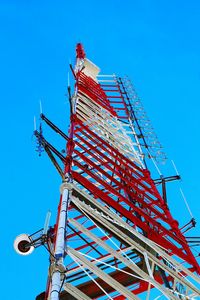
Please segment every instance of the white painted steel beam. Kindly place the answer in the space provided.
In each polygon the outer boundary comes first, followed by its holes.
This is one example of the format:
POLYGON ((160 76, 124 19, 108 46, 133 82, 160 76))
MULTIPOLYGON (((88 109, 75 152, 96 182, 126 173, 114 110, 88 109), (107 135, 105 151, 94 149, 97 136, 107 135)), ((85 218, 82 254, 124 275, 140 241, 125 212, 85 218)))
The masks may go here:
MULTIPOLYGON (((77 228, 102 247, 105 249, 114 256, 120 260, 133 271, 141 277, 147 282, 151 282, 153 286, 154 286, 159 289, 158 290, 162 291, 163 294, 170 299, 176 300, 176 297, 175 297, 167 290, 150 276, 139 268, 133 261, 129 260, 126 258, 120 253, 115 251, 109 246, 100 239, 93 234, 76 221, 71 219, 70 218, 70 222, 77 228)), ((90 215, 94 218, 104 226, 105 226, 116 235, 120 238, 122 237, 123 240, 127 243, 126 239, 124 239, 124 236, 122 232, 112 224, 105 219, 103 218, 99 215, 97 216, 95 211, 92 212, 94 213, 90 215)), ((89 213, 88 209, 86 213, 89 213)), ((125 237, 128 238, 128 236, 125 237)))
POLYGON ((107 283, 122 295, 126 297, 129 300, 139 300, 139 298, 135 295, 131 293, 128 289, 119 283, 117 281, 107 274, 100 269, 78 252, 70 247, 68 247, 68 253, 71 257, 73 260, 73 255, 83 266, 91 271, 100 278, 107 283))
MULTIPOLYGON (((200 295, 200 291, 191 283, 183 278, 180 274, 180 272, 187 272, 189 276, 199 282, 199 278, 191 272, 184 267, 178 263, 177 268, 178 266, 179 272, 178 273, 156 258, 152 253, 148 251, 129 237, 117 228, 114 224, 117 220, 117 223, 122 225, 123 227, 128 228, 130 232, 136 236, 141 240, 141 243, 145 243, 148 242, 147 245, 156 251, 160 255, 174 266, 174 261, 177 265, 177 262, 173 258, 168 255, 154 243, 147 239, 142 236, 136 231, 126 223, 118 216, 109 210, 105 207, 98 203, 93 201, 92 205, 94 205, 99 208, 99 213, 98 213, 88 205, 85 204, 79 200, 73 198, 74 203, 81 205, 81 207, 87 214, 89 213, 93 218, 95 213, 95 218, 105 226, 106 226, 116 234, 126 242, 133 246, 142 254, 147 253, 149 260, 157 265, 161 268, 168 273, 179 282, 190 289, 190 290, 194 292, 198 295, 200 295), (112 219, 113 219, 113 225, 104 218, 100 217, 100 211, 102 211, 112 219)), ((86 199, 92 198, 88 194, 86 199)), ((86 196, 84 193, 84 197, 86 196)))
MULTIPOLYGON (((196 275, 188 269, 174 259, 173 257, 166 253, 166 251, 162 249, 162 247, 158 245, 141 234, 128 224, 121 218, 111 210, 104 206, 98 202, 91 196, 84 192, 80 189, 74 184, 73 187, 76 191, 82 195, 87 198, 88 201, 100 211, 102 211, 110 217, 118 224, 125 228, 135 236, 141 240, 141 242, 145 242, 151 249, 155 251, 162 257, 168 261, 178 270, 186 274, 190 277, 195 281, 200 284, 200 277, 196 275)), ((137 245, 139 251, 142 253, 143 249, 140 245, 137 245)), ((84 205, 85 205, 85 203, 81 201, 81 200, 77 198, 78 201, 84 205)), ((145 249, 148 255, 152 255, 152 254, 145 249)), ((92 209, 93 208, 89 205, 90 209, 92 209)))
POLYGON ((69 294, 73 296, 78 300, 91 300, 91 298, 89 297, 77 288, 71 284, 69 283, 65 283, 64 286, 64 290, 68 292, 69 294))
MULTIPOLYGON (((147 252, 149 260, 154 263, 167 272, 173 277, 177 279, 180 283, 186 286, 196 293, 200 296, 200 292, 198 288, 197 288, 191 283, 187 280, 184 279, 184 278, 171 268, 166 265, 156 258, 153 254, 143 247, 137 243, 123 232, 117 228, 116 227, 114 223, 109 223, 111 222, 106 219, 101 217, 101 214, 96 211, 87 205, 85 203, 85 209, 82 205, 82 209, 85 210, 86 214, 88 214, 94 218, 99 222, 105 227, 106 227, 121 239, 123 240, 130 245, 134 246, 143 256, 145 252, 146 254, 147 252)), ((145 278, 146 277, 146 273, 142 275, 141 272, 139 275, 145 278)), ((141 239, 141 243, 144 243, 144 239, 141 239)), ((151 282, 152 282, 150 277, 147 279, 151 282)), ((152 245, 152 250, 154 246, 155 245, 152 245)), ((155 286, 153 283, 152 284, 155 286)))
POLYGON ((143 165, 141 160, 140 155, 135 149, 132 141, 128 135, 127 135, 122 123, 114 117, 108 111, 103 108, 98 106, 99 105, 94 105, 93 101, 87 97, 79 94, 79 98, 77 101, 76 113, 78 114, 82 121, 87 123, 94 131, 113 146, 116 148, 126 156, 130 157, 134 160, 141 165, 143 165), (81 102, 78 100, 81 99, 81 102))
MULTIPOLYGON (((106 259, 107 260, 113 257, 113 255, 111 254, 107 254, 105 258, 104 256, 100 258, 98 258, 98 262, 101 262, 106 259)), ((67 271, 68 276, 69 275, 80 269, 80 267, 78 267, 75 269, 76 268, 67 271)), ((133 248, 131 247, 126 247, 128 248, 124 248, 123 251, 127 252, 131 250, 133 250, 133 248)))

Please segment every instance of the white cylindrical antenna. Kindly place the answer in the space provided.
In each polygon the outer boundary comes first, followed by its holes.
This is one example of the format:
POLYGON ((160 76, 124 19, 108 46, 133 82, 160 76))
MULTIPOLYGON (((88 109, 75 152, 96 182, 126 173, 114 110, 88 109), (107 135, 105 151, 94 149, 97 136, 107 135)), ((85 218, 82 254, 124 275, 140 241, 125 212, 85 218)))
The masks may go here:
POLYGON ((42 114, 42 104, 41 100, 39 101, 40 105, 40 114, 42 114))
POLYGON ((179 176, 179 173, 173 160, 171 160, 173 166, 177 175, 179 176))
POLYGON ((68 71, 68 89, 70 86, 70 76, 68 71))
POLYGON ((36 124, 36 117, 34 115, 34 130, 35 132, 37 127, 36 124))
POLYGON ((51 211, 48 211, 46 215, 45 221, 44 225, 43 234, 47 234, 47 233, 49 226, 50 219, 51 215, 51 211))
POLYGON ((189 206, 185 196, 181 188, 180 187, 180 191, 186 206, 191 217, 192 218, 194 218, 189 206))

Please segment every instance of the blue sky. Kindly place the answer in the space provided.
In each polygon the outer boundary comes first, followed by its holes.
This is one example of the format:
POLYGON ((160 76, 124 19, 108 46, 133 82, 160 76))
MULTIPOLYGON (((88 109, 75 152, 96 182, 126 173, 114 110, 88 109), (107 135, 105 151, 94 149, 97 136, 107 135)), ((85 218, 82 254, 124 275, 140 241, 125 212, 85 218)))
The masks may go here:
MULTIPOLYGON (((200 222, 199 206, 200 185, 199 131, 200 127, 199 109, 200 93, 199 85, 200 81, 200 4, 198 0, 187 1, 129 0, 75 1, 7 1, 1 0, 0 4, 1 98, 0 122, 1 130, 1 219, 1 245, 0 250, 1 264, 0 281, 2 285, 1 294, 3 300, 18 299, 34 299, 36 295, 45 289, 48 264, 48 256, 44 249, 37 249, 30 257, 20 257, 13 251, 13 241, 16 235, 26 232, 31 233, 43 227, 45 216, 48 209, 53 210, 52 223, 54 223, 59 194, 60 179, 45 155, 39 158, 35 151, 35 144, 32 136, 34 115, 39 115, 39 102, 41 98, 44 113, 64 130, 68 128, 69 111, 66 97, 68 64, 74 61, 75 43, 83 42, 88 57, 98 65, 104 74, 115 73, 121 76, 129 74, 143 103, 168 157, 174 160, 182 176, 181 186, 186 196, 196 220, 200 222)), ((174 216, 183 222, 189 220, 189 215, 179 194, 173 183, 169 201, 174 216)), ((169 162, 166 168, 166 174, 174 173, 169 162)), ((200 235, 197 228, 192 234, 200 235)))

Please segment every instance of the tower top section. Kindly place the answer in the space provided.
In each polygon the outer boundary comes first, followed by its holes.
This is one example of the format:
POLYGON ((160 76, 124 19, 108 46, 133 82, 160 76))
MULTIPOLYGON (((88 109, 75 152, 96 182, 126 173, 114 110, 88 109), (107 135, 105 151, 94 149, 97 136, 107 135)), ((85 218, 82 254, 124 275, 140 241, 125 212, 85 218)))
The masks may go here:
POLYGON ((76 61, 75 72, 76 74, 79 70, 80 71, 85 74, 85 75, 90 77, 97 82, 97 77, 101 69, 92 62, 88 59, 87 60, 86 55, 84 51, 83 47, 81 43, 78 43, 76 47, 76 61))
POLYGON ((84 59, 86 55, 85 54, 83 47, 84 46, 80 43, 79 42, 76 46, 76 54, 77 60, 79 58, 80 59, 84 59))

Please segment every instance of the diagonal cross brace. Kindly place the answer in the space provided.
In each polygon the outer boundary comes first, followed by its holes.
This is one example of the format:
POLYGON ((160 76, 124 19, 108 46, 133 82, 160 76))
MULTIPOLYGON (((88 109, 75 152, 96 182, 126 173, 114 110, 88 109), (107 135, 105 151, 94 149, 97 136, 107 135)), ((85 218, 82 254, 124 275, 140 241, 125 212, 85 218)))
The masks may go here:
POLYGON ((111 286, 117 291, 121 294, 125 296, 128 300, 139 300, 139 298, 130 291, 123 286, 110 276, 104 272, 99 268, 96 266, 86 258, 77 251, 73 249, 70 247, 68 247, 68 254, 73 260, 73 256, 86 268, 93 272, 96 275, 111 286))

